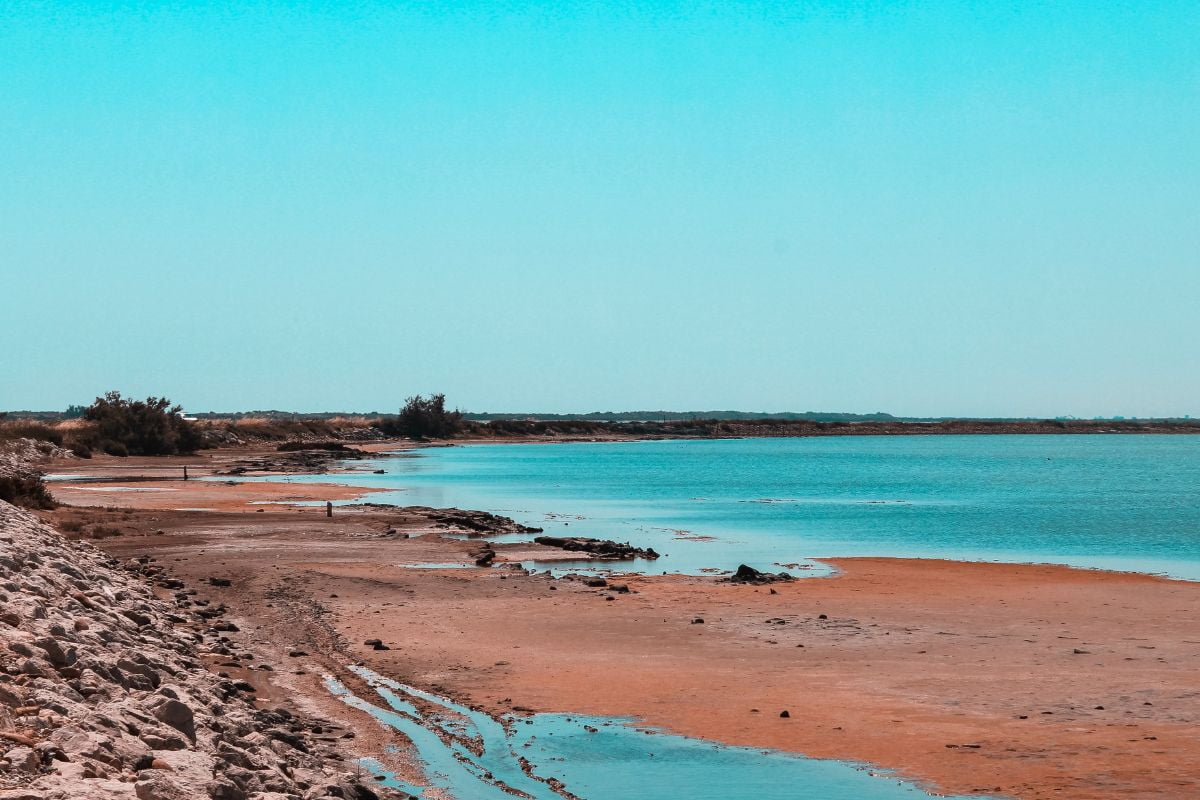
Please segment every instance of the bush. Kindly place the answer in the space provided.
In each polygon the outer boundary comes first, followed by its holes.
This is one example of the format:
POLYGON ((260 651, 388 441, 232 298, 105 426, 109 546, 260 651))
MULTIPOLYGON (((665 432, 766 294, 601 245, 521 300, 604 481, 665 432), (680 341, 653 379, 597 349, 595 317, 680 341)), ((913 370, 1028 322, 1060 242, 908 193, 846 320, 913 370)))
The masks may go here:
POLYGON ((0 500, 16 505, 34 509, 54 509, 56 504, 46 487, 40 475, 30 473, 28 474, 16 474, 0 475, 0 500))
POLYGON ((405 405, 396 417, 386 417, 376 421, 376 426, 388 436, 403 436, 415 439, 435 439, 452 437, 463 428, 462 416, 458 411, 450 412, 445 411, 445 395, 435 394, 427 398, 419 395, 408 398, 405 405))
POLYGON ((83 418, 88 427, 80 430, 77 437, 83 446, 101 450, 112 455, 168 455, 193 452, 201 446, 202 436, 195 426, 181 417, 181 406, 173 405, 165 398, 151 397, 144 401, 136 401, 123 398, 119 392, 113 391, 97 399, 84 413, 83 418))

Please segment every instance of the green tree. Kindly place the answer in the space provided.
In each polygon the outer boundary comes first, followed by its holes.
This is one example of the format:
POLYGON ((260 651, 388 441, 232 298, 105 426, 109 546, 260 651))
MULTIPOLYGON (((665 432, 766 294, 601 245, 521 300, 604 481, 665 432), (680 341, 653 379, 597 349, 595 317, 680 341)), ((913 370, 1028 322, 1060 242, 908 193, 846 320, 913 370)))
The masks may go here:
POLYGON ((203 441, 199 430, 191 423, 182 418, 182 409, 164 397, 149 397, 144 401, 128 400, 115 390, 97 398, 84 412, 83 418, 89 425, 87 443, 112 455, 167 455, 195 452, 203 441))

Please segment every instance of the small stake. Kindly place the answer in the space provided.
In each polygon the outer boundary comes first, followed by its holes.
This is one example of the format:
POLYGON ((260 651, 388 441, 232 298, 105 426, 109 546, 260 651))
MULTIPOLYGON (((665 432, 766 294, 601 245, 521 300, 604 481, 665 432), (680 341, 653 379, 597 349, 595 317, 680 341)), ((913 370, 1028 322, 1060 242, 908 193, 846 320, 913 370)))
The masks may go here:
POLYGON ((333 507, 331 501, 327 501, 326 508, 326 513, 327 517, 332 517, 333 507))

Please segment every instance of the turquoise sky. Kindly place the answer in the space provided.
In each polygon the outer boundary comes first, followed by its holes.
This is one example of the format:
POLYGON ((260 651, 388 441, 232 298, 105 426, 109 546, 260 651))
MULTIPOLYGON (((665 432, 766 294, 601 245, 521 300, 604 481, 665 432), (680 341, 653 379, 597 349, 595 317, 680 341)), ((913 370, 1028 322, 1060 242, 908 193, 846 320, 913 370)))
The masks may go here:
POLYGON ((387 410, 414 392, 443 391, 463 409, 557 411, 638 408, 828 409, 929 415, 1200 414, 1200 2, 848 3, 252 3, 9 3, 0 14, 0 408, 62 408, 114 387, 138 395, 165 393, 194 410, 253 408, 387 410))

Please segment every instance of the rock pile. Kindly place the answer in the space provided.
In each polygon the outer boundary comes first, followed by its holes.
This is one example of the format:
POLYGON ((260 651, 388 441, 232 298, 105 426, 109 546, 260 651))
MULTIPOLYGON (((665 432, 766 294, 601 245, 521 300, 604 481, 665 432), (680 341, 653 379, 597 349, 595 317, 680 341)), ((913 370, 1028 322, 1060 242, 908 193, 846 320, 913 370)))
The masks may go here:
POLYGON ((523 525, 508 517, 481 511, 450 509, 436 509, 424 507, 413 507, 411 510, 420 512, 436 523, 435 527, 444 528, 456 528, 466 530, 470 536, 483 536, 496 534, 517 533, 540 533, 543 529, 523 525))
POLYGON ((74 457, 72 452, 44 441, 22 438, 0 444, 0 500, 32 508, 52 508, 54 503, 42 480, 37 464, 48 459, 74 457))
POLYGON ((621 543, 609 540, 581 537, 566 537, 538 536, 533 540, 537 543, 547 546, 560 548, 569 551, 585 552, 601 558, 620 559, 656 559, 660 557, 658 553, 651 548, 638 548, 627 543, 621 543))
POLYGON ((731 583, 761 585, 779 582, 795 581, 795 577, 786 572, 772 573, 759 571, 742 563, 737 569, 733 575, 722 580, 731 583))
POLYGON ((74 453, 67 449, 57 446, 50 442, 25 438, 19 438, 4 443, 0 448, 0 472, 24 471, 30 471, 39 463, 50 459, 63 458, 75 458, 74 453))
POLYGON ((174 602, 157 597, 149 580, 170 581, 146 558, 123 566, 88 544, 68 542, 29 513, 0 501, 0 800, 205 800, 308 800, 312 798, 377 798, 390 791, 366 787, 342 763, 336 727, 300 717, 282 708, 258 708, 250 698, 251 685, 227 680, 207 670, 199 659, 206 653, 228 656, 232 651, 210 618, 220 613, 191 603, 188 592, 176 592, 174 602))

